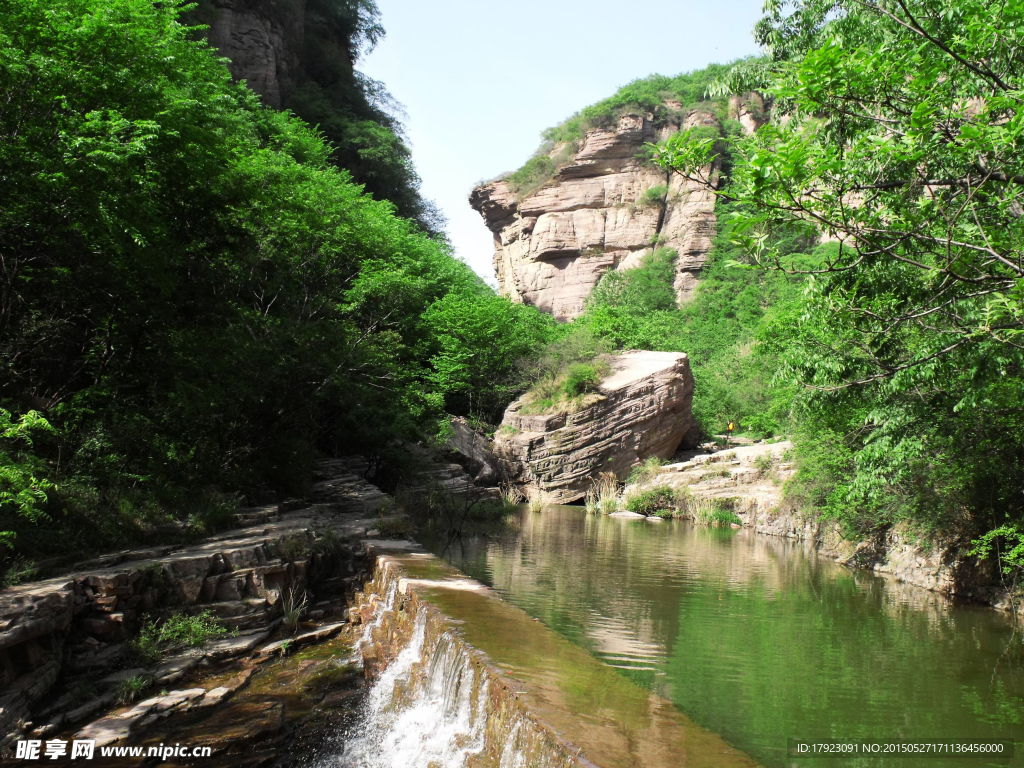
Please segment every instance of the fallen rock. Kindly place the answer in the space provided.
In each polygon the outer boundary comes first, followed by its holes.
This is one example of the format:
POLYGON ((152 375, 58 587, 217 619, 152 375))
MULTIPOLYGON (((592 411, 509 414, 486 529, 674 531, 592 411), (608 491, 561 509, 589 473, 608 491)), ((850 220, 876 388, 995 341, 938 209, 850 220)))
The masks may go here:
POLYGON ((472 477, 474 484, 482 486, 496 486, 500 478, 497 461, 486 439, 470 427, 464 417, 451 418, 452 435, 448 438, 447 447, 455 459, 472 477))
POLYGON ((547 503, 567 503, 583 497, 594 479, 601 473, 612 473, 622 481, 636 465, 651 457, 668 458, 694 428, 691 405, 694 384, 687 356, 682 353, 631 351, 611 358, 611 375, 602 380, 595 398, 575 412, 529 415, 522 412, 526 403, 521 398, 508 407, 493 447, 506 477, 521 486, 527 495, 547 503))
POLYGON ((263 643, 271 634, 272 629, 252 631, 241 633, 235 636, 224 638, 208 643, 204 648, 207 658, 213 660, 221 660, 249 653, 263 643))

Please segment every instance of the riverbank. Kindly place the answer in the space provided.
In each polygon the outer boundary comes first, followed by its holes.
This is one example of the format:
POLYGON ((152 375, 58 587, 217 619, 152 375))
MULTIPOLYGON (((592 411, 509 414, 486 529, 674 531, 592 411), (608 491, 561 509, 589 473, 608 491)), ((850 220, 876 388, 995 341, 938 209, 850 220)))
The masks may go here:
MULTIPOLYGON (((855 539, 847 537, 838 521, 805 516, 784 494, 784 484, 796 471, 788 456, 793 444, 785 441, 735 446, 693 456, 685 461, 665 464, 638 485, 644 487, 666 486, 687 493, 691 499, 705 499, 734 513, 742 526, 761 534, 808 542, 822 554, 848 567, 863 569, 941 594, 949 599, 963 599, 987 605, 999 610, 1012 611, 1016 604, 1013 594, 1002 582, 995 563, 967 554, 970 543, 949 538, 939 539, 916 532, 905 524, 897 524, 867 538, 855 539)), ((626 488, 624 498, 632 489, 626 488)))
MULTIPOLYGON (((379 529, 404 521, 400 515, 381 516, 377 511, 386 496, 337 460, 320 463, 326 477, 312 487, 313 504, 296 501, 238 512, 240 526, 195 544, 115 553, 82 565, 72 573, 0 591, 0 748, 9 749, 15 740, 82 736, 102 746, 135 738, 168 716, 219 705, 247 686, 255 665, 340 634, 347 627, 348 603, 371 574, 373 563, 367 547, 379 537, 379 529)), ((280 707, 268 707, 261 715, 284 722, 280 707)), ((217 737, 214 743, 228 750, 234 739, 217 737)), ((244 728, 233 732, 244 741, 250 737, 244 728)))

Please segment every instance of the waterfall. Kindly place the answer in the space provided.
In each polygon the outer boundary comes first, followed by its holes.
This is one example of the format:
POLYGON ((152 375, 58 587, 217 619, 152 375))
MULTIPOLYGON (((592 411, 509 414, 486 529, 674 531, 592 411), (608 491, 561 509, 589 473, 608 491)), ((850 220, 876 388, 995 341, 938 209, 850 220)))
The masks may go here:
MULTIPOLYGON (((355 610, 364 625, 355 640, 352 662, 368 664, 363 668, 373 681, 362 700, 360 711, 351 726, 328 735, 308 764, 312 768, 468 768, 569 768, 583 764, 551 730, 530 716, 518 693, 479 649, 469 646, 457 627, 435 606, 422 599, 414 590, 426 583, 444 586, 450 582, 408 578, 404 569, 387 555, 378 557, 374 578, 357 597, 355 610)), ((413 556, 413 564, 428 572, 435 561, 413 556)))
POLYGON ((398 590, 398 584, 396 580, 388 587, 386 598, 383 606, 377 610, 373 621, 366 623, 360 636, 356 641, 353 647, 352 661, 356 660, 360 658, 363 646, 372 640, 373 632, 381 626, 387 615, 393 611, 398 590))
POLYGON ((426 639, 426 617, 418 615, 410 642, 377 678, 369 693, 360 723, 333 764, 350 768, 428 768, 436 766, 455 768, 466 765, 467 759, 483 750, 486 721, 486 682, 480 678, 466 650, 447 633, 442 634, 432 646, 426 639))

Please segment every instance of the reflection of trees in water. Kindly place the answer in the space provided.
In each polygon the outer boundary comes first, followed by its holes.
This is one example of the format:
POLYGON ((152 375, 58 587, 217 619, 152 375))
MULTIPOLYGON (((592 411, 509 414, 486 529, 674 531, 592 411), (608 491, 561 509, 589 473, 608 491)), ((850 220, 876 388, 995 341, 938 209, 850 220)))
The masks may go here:
POLYGON ((617 665, 658 669, 673 700, 705 725, 742 739, 745 731, 782 737, 779 724, 816 726, 833 733, 832 720, 854 727, 877 727, 890 736, 931 728, 934 733, 986 733, 987 723, 1012 722, 1007 713, 1021 713, 1024 688, 1019 639, 1007 655, 1008 618, 989 609, 952 605, 938 595, 868 573, 851 571, 813 553, 807 544, 754 534, 693 527, 685 523, 650 523, 583 515, 579 510, 551 510, 511 518, 502 530, 469 539, 460 556, 463 566, 565 635, 617 665))

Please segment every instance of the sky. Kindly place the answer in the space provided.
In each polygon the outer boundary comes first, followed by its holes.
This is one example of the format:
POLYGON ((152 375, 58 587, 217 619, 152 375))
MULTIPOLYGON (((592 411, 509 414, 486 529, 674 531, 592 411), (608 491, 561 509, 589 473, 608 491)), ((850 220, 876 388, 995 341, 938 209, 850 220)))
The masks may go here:
POLYGON ((540 132, 586 106, 613 94, 621 85, 653 73, 672 75, 758 53, 751 31, 760 14, 761 0, 647 0, 642 4, 609 1, 521 0, 506 3, 493 0, 377 0, 386 37, 356 64, 358 69, 384 84, 406 111, 403 120, 425 197, 434 201, 448 220, 448 233, 457 255, 493 286, 493 238, 466 199, 476 183, 518 168, 540 146, 540 132))

